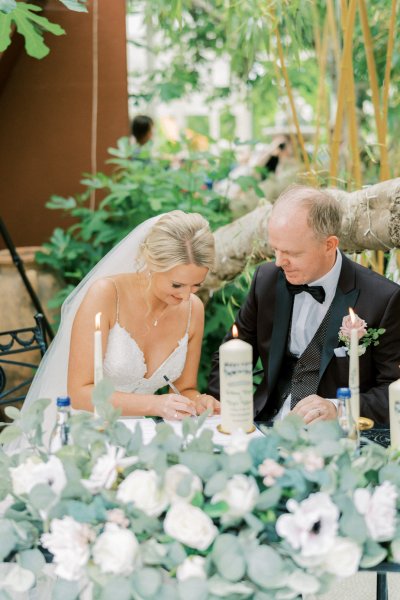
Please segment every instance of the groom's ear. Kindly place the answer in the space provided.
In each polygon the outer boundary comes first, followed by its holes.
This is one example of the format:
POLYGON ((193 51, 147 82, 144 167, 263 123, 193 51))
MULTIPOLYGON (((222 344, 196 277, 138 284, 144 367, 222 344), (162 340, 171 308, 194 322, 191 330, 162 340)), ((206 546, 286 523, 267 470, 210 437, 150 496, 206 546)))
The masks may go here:
POLYGON ((339 245, 339 238, 336 236, 332 235, 327 237, 325 243, 327 252, 335 252, 339 245))

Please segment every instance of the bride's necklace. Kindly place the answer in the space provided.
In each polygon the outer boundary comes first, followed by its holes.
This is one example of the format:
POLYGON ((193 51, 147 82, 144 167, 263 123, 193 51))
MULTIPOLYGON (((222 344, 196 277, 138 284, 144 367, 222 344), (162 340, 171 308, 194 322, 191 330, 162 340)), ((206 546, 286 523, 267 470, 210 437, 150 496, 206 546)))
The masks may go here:
POLYGON ((166 311, 168 309, 169 305, 167 304, 166 306, 161 312, 152 322, 153 327, 156 327, 166 311))

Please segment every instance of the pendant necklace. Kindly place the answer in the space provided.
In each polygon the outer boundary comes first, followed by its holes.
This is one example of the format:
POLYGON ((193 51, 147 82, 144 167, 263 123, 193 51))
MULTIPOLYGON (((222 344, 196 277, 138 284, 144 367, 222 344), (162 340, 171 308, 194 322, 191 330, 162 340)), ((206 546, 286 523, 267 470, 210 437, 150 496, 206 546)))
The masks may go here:
POLYGON ((162 318, 162 317, 168 308, 169 306, 167 303, 167 305, 160 314, 152 323, 153 327, 159 326, 158 325, 159 320, 162 318))

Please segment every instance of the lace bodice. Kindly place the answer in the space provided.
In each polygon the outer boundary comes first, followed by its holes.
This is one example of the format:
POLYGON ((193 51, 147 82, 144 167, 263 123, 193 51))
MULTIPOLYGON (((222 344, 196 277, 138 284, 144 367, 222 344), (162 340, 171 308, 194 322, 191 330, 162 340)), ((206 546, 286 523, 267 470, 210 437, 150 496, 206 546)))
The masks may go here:
POLYGON ((147 367, 143 353, 135 340, 125 328, 119 324, 119 303, 118 290, 116 286, 117 293, 117 317, 116 322, 110 330, 103 365, 104 376, 108 377, 114 384, 116 391, 143 394, 152 394, 166 385, 164 374, 174 383, 182 373, 185 363, 187 351, 191 313, 191 300, 189 300, 189 315, 185 334, 177 343, 176 347, 172 352, 154 372, 150 377, 146 379, 147 367))

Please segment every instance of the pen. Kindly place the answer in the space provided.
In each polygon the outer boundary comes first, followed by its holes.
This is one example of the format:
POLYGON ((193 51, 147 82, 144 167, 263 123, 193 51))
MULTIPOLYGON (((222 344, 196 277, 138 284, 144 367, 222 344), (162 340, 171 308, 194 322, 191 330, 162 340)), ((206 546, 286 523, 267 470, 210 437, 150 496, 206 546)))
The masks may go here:
POLYGON ((179 390, 178 389, 174 384, 175 383, 171 382, 167 375, 163 375, 163 377, 167 384, 168 384, 175 394, 181 395, 179 390))

